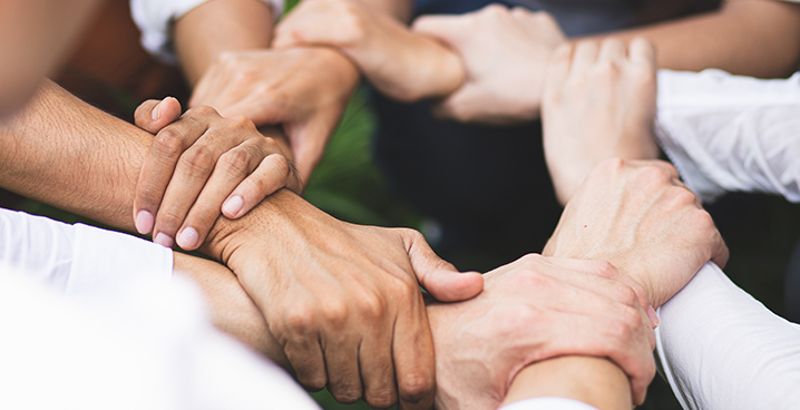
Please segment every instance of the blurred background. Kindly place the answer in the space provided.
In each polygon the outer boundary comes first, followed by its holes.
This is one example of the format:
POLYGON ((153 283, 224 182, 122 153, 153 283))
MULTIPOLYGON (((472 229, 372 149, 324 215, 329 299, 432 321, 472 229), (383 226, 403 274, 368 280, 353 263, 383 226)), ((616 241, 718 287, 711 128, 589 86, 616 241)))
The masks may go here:
MULTIPOLYGON (((130 122, 134 108, 145 99, 173 95, 186 102, 188 92, 178 71, 153 60, 139 46, 139 33, 131 21, 127 1, 114 1, 107 4, 67 66, 57 79, 60 84, 89 102, 130 122)), ((795 321, 799 320, 795 289, 800 289, 800 254, 793 262, 792 255, 800 237, 800 216, 797 206, 788 204, 780 198, 752 195, 732 195, 709 207, 731 249, 732 259, 726 270, 735 282, 767 305, 770 309, 795 321)), ((413 210, 391 191, 373 162, 371 141, 376 125, 376 119, 370 103, 370 90, 363 86, 353 98, 327 151, 324 159, 308 184, 306 198, 317 206, 341 219, 357 223, 387 226, 408 226, 423 230, 435 246, 437 241, 436 224, 413 210)), ((0 192, 0 205, 71 222, 91 222, 6 192, 0 192)), ((678 405, 661 379, 657 379, 651 388, 648 401, 642 409, 679 409, 678 405)), ((368 409, 363 403, 347 406, 336 404, 325 391, 313 394, 325 409, 368 409)), ((549 233, 556 221, 547 210, 529 209, 535 215, 542 215, 540 231, 531 234, 549 233)), ((497 262, 470 259, 456 256, 454 262, 459 265, 481 266, 497 262)), ((552 209, 553 203, 542 203, 542 209, 552 209)))

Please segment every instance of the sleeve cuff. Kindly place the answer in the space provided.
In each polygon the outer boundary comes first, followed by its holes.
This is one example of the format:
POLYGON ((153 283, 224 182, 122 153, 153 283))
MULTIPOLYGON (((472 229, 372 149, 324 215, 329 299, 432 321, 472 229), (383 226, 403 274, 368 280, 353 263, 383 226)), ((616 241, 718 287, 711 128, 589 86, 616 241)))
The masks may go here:
POLYGON ((84 225, 75 225, 74 258, 65 293, 72 295, 90 295, 105 292, 108 288, 124 286, 132 281, 159 283, 167 282, 171 279, 173 270, 173 256, 171 250, 135 237, 84 225))

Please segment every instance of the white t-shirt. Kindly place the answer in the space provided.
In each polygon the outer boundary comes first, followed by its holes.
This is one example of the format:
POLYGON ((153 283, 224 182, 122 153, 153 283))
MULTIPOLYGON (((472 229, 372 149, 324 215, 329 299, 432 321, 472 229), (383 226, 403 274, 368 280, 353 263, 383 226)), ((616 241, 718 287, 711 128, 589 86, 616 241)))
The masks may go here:
MULTIPOLYGON (((166 62, 175 62, 174 51, 172 47, 171 29, 174 21, 178 19, 195 8, 203 4, 207 0, 130 0, 131 13, 134 20, 141 32, 141 43, 145 49, 166 62)), ((275 19, 281 16, 284 6, 284 0, 262 0, 270 5, 275 19)))

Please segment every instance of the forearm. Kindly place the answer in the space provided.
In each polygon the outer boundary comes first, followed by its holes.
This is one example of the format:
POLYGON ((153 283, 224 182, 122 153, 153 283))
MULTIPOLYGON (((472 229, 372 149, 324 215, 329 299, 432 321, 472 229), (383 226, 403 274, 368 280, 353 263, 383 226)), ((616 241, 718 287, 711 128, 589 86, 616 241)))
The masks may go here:
POLYGON ((262 1, 254 0, 207 1, 175 22, 173 35, 176 50, 187 78, 194 85, 214 61, 222 54, 226 52, 269 48, 273 26, 273 17, 271 7, 262 1))
POLYGON ((800 393, 797 388, 800 379, 800 326, 789 322, 771 312, 759 302, 735 285, 716 265, 707 264, 689 284, 660 310, 662 323, 657 332, 658 351, 664 372, 678 399, 686 409, 706 409, 759 408, 782 409, 794 408, 800 400, 800 393))
POLYGON ((620 368, 607 359, 578 356, 569 356, 549 360, 531 365, 520 372, 514 380, 504 401, 504 405, 509 405, 523 400, 541 398, 551 398, 555 397, 575 400, 595 407, 602 410, 613 409, 628 409, 632 408, 631 389, 628 377, 620 368))
POLYGON ((265 355, 275 362, 288 369, 289 365, 281 347, 270 331, 262 315, 256 306, 241 286, 234 273, 225 267, 215 262, 179 253, 174 253, 174 271, 176 275, 187 277, 196 284, 204 295, 209 308, 212 322, 218 328, 265 355))
POLYGON ((645 37, 654 43, 658 52, 658 63, 661 68, 695 71, 707 68, 719 68, 738 74, 762 77, 775 77, 784 76, 796 70, 800 61, 800 6, 773 0, 733 0, 727 2, 721 10, 702 15, 602 36, 629 40, 635 37, 645 37))
MULTIPOLYGON (((126 231, 134 232, 132 211, 137 180, 153 136, 134 126, 89 106, 56 85, 48 81, 23 113, 0 128, 0 186, 28 197, 38 200, 126 231)), ((234 222, 221 218, 211 231, 207 244, 208 254, 218 260, 222 257, 223 245, 213 243, 222 231, 227 239, 243 224, 248 224, 249 215, 234 222)), ((267 208, 261 204, 251 212, 278 222, 269 216, 284 205, 296 208, 305 201, 295 195, 282 193, 269 200, 275 206, 267 208)))

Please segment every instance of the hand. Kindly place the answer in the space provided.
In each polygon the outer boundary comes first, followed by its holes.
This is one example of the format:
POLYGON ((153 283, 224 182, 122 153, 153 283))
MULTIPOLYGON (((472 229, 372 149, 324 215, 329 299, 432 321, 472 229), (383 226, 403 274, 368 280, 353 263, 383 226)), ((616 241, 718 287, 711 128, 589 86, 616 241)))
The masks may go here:
POLYGON ((658 308, 686 285, 706 262, 711 260, 724 267, 729 255, 728 250, 710 215, 700 206, 696 197, 679 181, 677 171, 669 164, 659 161, 628 162, 614 159, 602 162, 590 175, 567 206, 553 236, 545 248, 545 255, 605 260, 610 262, 645 289, 649 303, 658 308))
POLYGON ((358 71, 347 58, 332 50, 321 48, 303 48, 299 49, 247 51, 223 54, 200 79, 189 105, 193 107, 204 105, 214 107, 225 117, 244 116, 259 125, 282 124, 289 139, 294 161, 302 181, 306 182, 314 168, 322 156, 328 139, 333 132, 358 81, 358 71))
POLYGON ((490 5, 478 12, 457 16, 429 16, 418 18, 413 27, 415 32, 429 35, 440 39, 460 54, 467 71, 466 83, 461 88, 443 101, 438 110, 441 115, 464 122, 511 123, 531 120, 538 117, 545 81, 546 67, 553 51, 566 40, 557 23, 550 15, 542 12, 534 13, 522 8, 509 9, 498 5, 490 5))
POLYGON ((429 408, 432 404, 435 376, 433 344, 419 283, 434 297, 445 302, 469 299, 482 291, 483 281, 478 273, 459 274, 453 266, 438 258, 419 234, 408 229, 389 229, 354 225, 341 222, 321 212, 290 192, 283 190, 241 220, 218 226, 206 250, 212 256, 221 260, 235 272, 244 288, 264 315, 271 332, 280 343, 300 382, 309 388, 318 389, 327 385, 336 399, 343 402, 351 402, 362 396, 373 406, 386 407, 397 401, 397 389, 402 408, 429 408))
POLYGON ((584 41, 575 46, 563 46, 557 51, 549 68, 543 108, 544 146, 547 162, 559 200, 565 204, 578 188, 590 171, 602 160, 616 157, 624 159, 658 159, 659 153, 652 129, 656 113, 656 90, 657 86, 655 52, 651 44, 642 39, 633 40, 628 48, 620 41, 611 39, 602 42, 584 41))
POLYGON ((428 311, 434 335, 437 369, 437 408, 498 408, 516 374, 527 365, 559 356, 576 355, 607 357, 617 363, 631 377, 634 396, 637 403, 643 402, 647 387, 656 372, 652 354, 655 344, 651 322, 643 309, 642 300, 634 289, 621 280, 613 267, 606 263, 552 258, 535 255, 529 255, 517 261, 486 274, 485 291, 477 298, 463 303, 431 305, 428 311))
POLYGON ((201 107, 191 109, 181 116, 181 105, 172 97, 162 101, 148 100, 141 104, 135 112, 136 125, 156 135, 143 165, 137 184, 134 206, 134 220, 137 231, 141 234, 152 233, 155 242, 170 248, 176 243, 185 250, 195 250, 203 244, 207 234, 222 214, 231 219, 236 219, 246 214, 265 198, 280 189, 287 186, 297 191, 302 189, 287 158, 288 154, 278 141, 260 133, 248 119, 223 119, 213 108, 201 107))
POLYGON ((360 0, 314 0, 300 3, 277 27, 273 44, 274 48, 286 48, 310 45, 335 47, 352 59, 376 88, 389 97, 403 101, 415 101, 423 98, 444 96, 456 90, 462 83, 465 75, 459 57, 433 39, 411 32, 399 21, 385 13, 373 9, 360 0))

